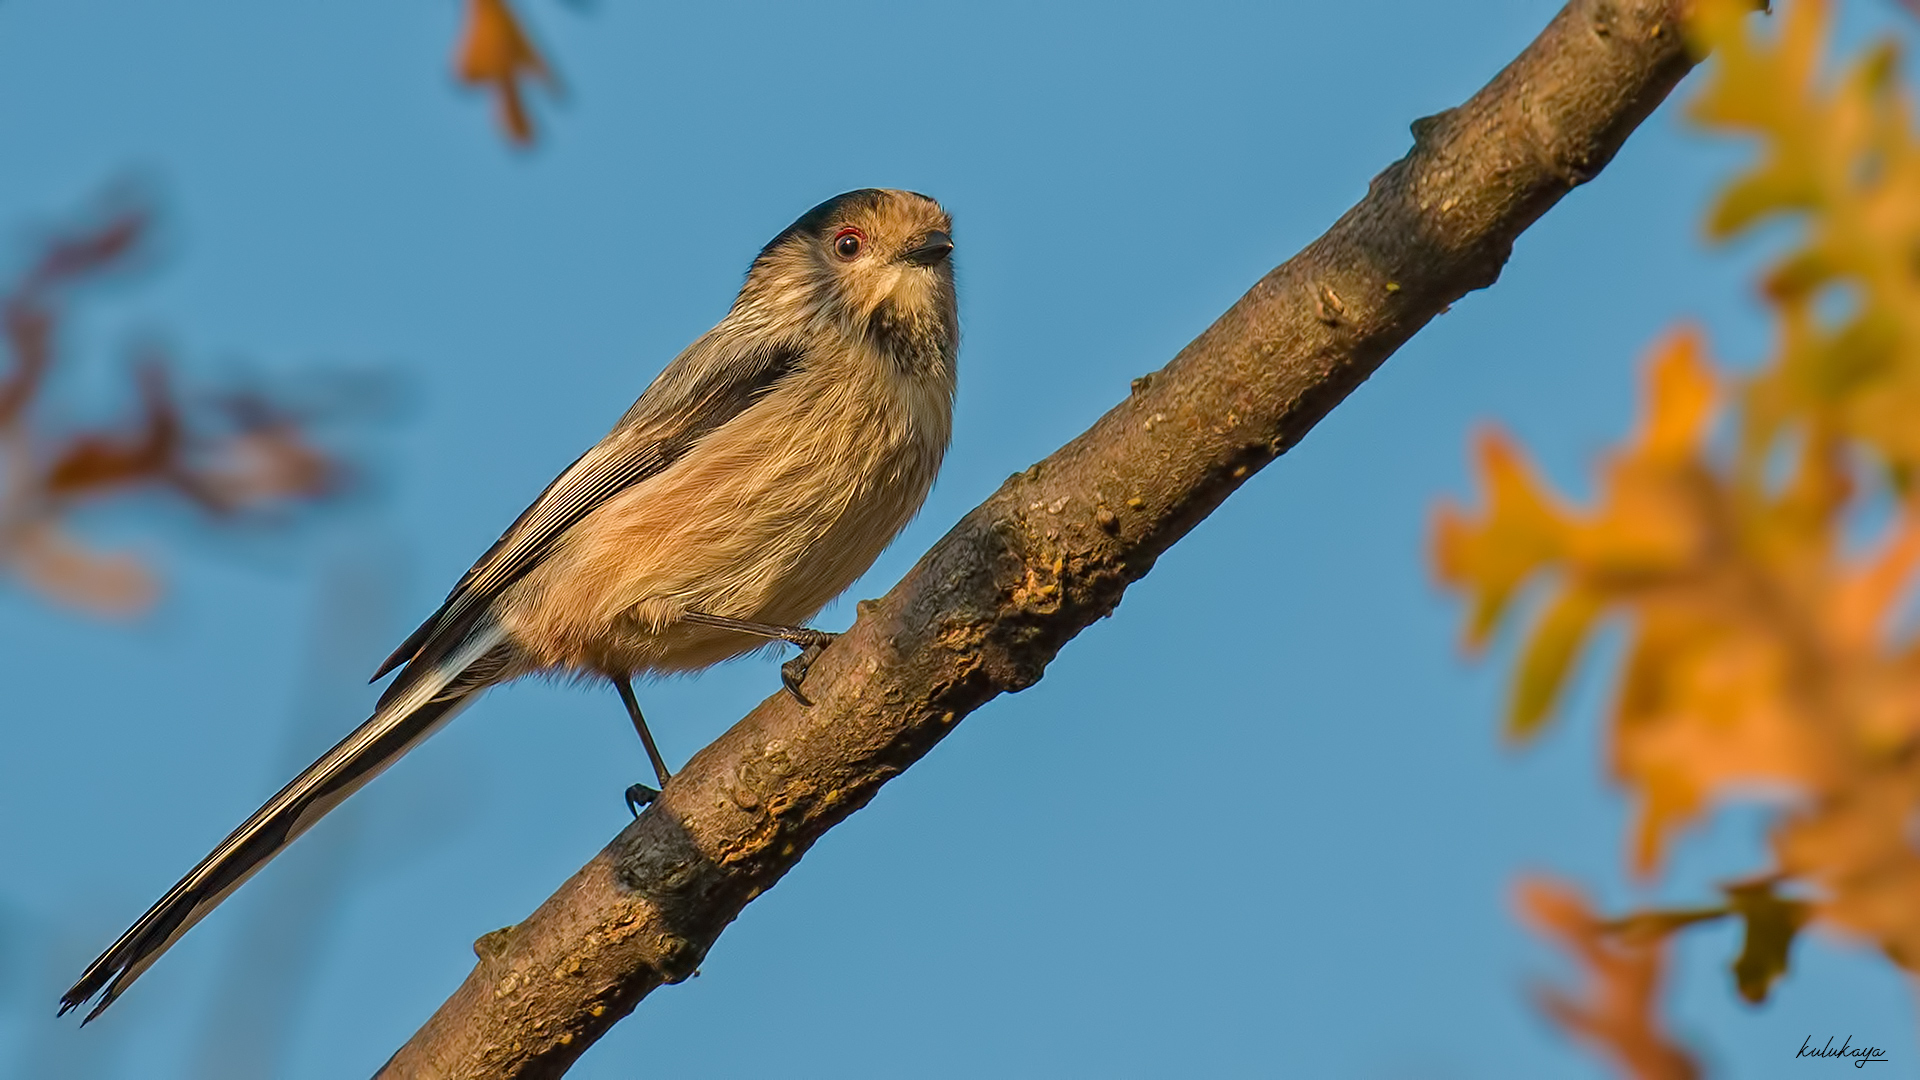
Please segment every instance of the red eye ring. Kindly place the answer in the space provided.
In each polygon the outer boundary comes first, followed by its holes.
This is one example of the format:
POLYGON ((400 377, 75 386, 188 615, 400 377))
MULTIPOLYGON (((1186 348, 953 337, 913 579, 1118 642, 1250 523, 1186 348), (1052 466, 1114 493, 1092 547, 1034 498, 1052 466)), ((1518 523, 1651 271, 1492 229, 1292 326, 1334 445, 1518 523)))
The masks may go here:
POLYGON ((831 246, 836 255, 843 260, 850 260, 858 256, 862 250, 866 239, 864 232, 856 227, 848 226, 842 228, 836 233, 831 246))

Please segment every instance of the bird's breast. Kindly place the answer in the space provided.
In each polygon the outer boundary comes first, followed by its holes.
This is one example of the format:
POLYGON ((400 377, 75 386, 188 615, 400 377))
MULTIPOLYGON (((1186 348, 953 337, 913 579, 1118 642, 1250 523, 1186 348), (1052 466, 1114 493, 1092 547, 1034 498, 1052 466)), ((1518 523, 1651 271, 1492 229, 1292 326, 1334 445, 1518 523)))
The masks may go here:
POLYGON ((890 364, 805 366, 738 416, 717 428, 662 473, 625 491, 583 519, 502 606, 509 633, 540 667, 623 674, 699 668, 764 644, 756 639, 675 621, 687 610, 777 624, 802 623, 853 583, 920 508, 938 470, 951 430, 950 393, 890 364))

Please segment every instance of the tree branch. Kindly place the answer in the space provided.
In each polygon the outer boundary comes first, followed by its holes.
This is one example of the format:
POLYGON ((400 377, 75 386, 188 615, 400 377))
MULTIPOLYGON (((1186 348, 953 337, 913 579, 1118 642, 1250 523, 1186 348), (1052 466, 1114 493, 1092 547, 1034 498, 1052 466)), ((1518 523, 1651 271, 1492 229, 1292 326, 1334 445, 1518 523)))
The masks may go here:
POLYGON ((1125 588, 1251 475, 1292 446, 1412 334, 1468 291, 1493 284, 1517 236, 1572 188, 1593 177, 1692 65, 1679 26, 1681 0, 1573 0, 1515 62, 1463 106, 1413 123, 1415 143, 1326 234, 1263 279, 1161 371, 1135 381, 1132 395, 1071 443, 1016 477, 958 523, 882 601, 861 604, 855 626, 818 660, 809 677, 810 709, 778 692, 689 762, 654 804, 524 922, 477 941, 478 964, 461 987, 382 1071, 388 1077, 556 1077, 655 987, 689 977, 729 921, 793 867, 809 847, 992 697, 1032 685, 1065 642, 1116 607, 1125 588))

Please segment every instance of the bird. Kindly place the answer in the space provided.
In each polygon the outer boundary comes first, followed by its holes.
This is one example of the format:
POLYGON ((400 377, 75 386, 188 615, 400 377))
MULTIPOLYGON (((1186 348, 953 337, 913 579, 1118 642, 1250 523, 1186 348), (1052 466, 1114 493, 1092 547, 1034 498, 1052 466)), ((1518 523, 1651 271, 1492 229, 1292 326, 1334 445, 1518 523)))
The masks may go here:
MULTIPOLYGON (((631 687, 636 677, 689 672, 784 641, 804 650, 781 669, 786 690, 803 704, 806 669, 835 636, 804 624, 865 571, 922 507, 951 442, 959 335, 951 218, 934 198, 908 191, 869 188, 845 192, 810 209, 759 250, 727 315, 667 364, 606 436, 563 471, 461 578, 441 606, 382 663, 373 680, 397 671, 369 718, 257 810, 94 961, 60 1000, 60 1016, 98 996, 82 1025, 98 1017, 180 937, 316 821, 452 718, 488 687, 535 674, 614 684, 663 789, 670 777, 631 687)), ((638 783, 625 793, 635 813, 658 792, 638 783)))

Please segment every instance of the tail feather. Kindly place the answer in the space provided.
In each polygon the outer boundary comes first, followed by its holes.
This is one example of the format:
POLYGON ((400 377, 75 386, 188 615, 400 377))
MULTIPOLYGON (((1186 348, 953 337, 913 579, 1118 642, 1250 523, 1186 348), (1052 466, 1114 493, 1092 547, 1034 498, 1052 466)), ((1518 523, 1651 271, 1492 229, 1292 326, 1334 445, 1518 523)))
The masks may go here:
POLYGON ((274 796, 172 888, 86 970, 61 1000, 60 1016, 100 994, 82 1025, 98 1016, 174 942, 320 818, 456 715, 485 683, 462 677, 469 667, 505 641, 501 630, 490 628, 477 633, 435 670, 396 685, 370 718, 274 796))

